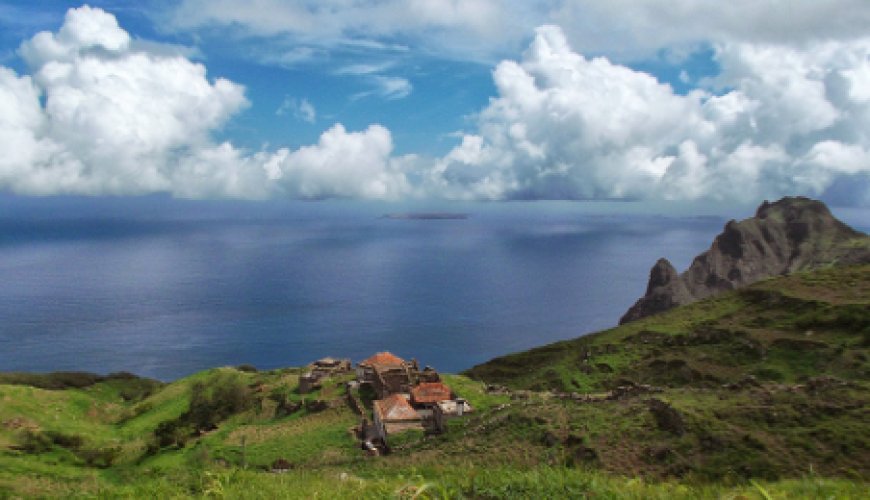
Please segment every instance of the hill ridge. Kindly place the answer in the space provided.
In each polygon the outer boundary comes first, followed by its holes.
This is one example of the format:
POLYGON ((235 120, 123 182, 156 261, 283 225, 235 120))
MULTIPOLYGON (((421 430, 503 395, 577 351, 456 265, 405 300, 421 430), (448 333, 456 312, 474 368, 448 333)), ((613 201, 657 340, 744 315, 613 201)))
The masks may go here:
POLYGON ((774 202, 764 201, 758 208, 754 216, 740 221, 730 220, 715 238, 710 248, 697 256, 683 273, 679 273, 666 258, 659 259, 651 269, 646 293, 621 317, 619 323, 623 324, 730 290, 743 287, 765 278, 832 265, 845 265, 870 262, 870 237, 853 229, 834 217, 823 202, 803 197, 786 197, 774 202))

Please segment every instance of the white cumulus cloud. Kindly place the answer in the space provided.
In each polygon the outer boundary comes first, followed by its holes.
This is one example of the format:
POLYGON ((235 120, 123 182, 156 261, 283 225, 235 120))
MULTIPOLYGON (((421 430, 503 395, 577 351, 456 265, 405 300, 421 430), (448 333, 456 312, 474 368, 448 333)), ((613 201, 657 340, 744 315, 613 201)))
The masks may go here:
POLYGON ((268 159, 268 169, 270 176, 277 184, 283 195, 295 198, 314 199, 342 197, 347 198, 396 199, 406 195, 410 190, 405 174, 402 160, 391 157, 393 146, 390 132, 382 126, 373 125, 360 132, 348 132, 341 124, 337 124, 322 134, 318 143, 295 150, 281 149, 268 159))
MULTIPOLYGON (((10 69, 0 66, 0 149, 6 152, 0 158, 0 189, 27 194, 139 194, 164 191, 183 197, 234 197, 259 198, 284 195, 316 198, 333 196, 396 197, 405 187, 404 174, 395 167, 399 160, 391 159, 392 141, 388 130, 374 125, 361 132, 346 132, 339 124, 324 133, 317 145, 289 151, 247 153, 229 143, 215 144, 211 134, 248 105, 243 86, 222 78, 210 80, 203 65, 191 61, 180 52, 133 42, 111 14, 86 6, 69 11, 58 33, 42 32, 22 44, 20 51, 31 74, 20 76, 10 69)), ((316 110, 304 99, 292 111, 301 118, 313 122, 316 110)))
MULTIPOLYGON (((572 48, 561 27, 541 26, 521 60, 503 60, 492 71, 497 94, 476 116, 476 122, 452 151, 440 158, 396 157, 391 132, 378 124, 353 132, 336 123, 314 144, 294 149, 247 151, 214 139, 214 133, 248 105, 243 86, 222 78, 210 79, 203 64, 191 61, 183 51, 134 41, 111 14, 88 6, 70 10, 58 32, 42 32, 22 44, 19 52, 29 68, 25 75, 0 67, 0 190, 31 194, 131 194, 166 192, 185 197, 395 198, 421 196, 463 199, 705 199, 755 201, 784 194, 823 195, 831 189, 866 204, 870 192, 870 37, 837 40, 823 37, 794 44, 774 40, 722 41, 712 45, 722 72, 685 96, 650 75, 600 57, 587 57, 572 48)), ((382 96, 399 98, 412 91, 409 81, 383 75, 384 66, 361 65, 345 69, 347 75, 377 79, 382 96)), ((314 107, 304 99, 280 108, 310 122, 316 118, 314 107)))
POLYGON ((537 35, 521 61, 502 61, 493 72, 498 95, 478 116, 478 131, 466 135, 459 146, 439 161, 429 176, 431 188, 457 197, 510 198, 636 198, 756 200, 768 196, 797 193, 822 195, 840 175, 870 176, 868 122, 868 104, 863 85, 870 63, 870 38, 846 42, 817 42, 800 49, 774 44, 719 44, 715 54, 723 70, 707 89, 680 95, 648 74, 615 64, 603 57, 589 59, 573 51, 559 27, 547 26, 537 29, 537 35))

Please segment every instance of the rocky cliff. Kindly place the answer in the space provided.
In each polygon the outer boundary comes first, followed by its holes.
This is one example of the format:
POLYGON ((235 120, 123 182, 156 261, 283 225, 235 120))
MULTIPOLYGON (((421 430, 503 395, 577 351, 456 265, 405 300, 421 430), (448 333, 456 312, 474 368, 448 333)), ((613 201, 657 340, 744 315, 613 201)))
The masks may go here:
POLYGON ((745 286, 765 278, 828 265, 851 264, 870 262, 870 237, 849 227, 834 217, 822 202, 801 197, 788 197, 772 203, 765 201, 758 209, 754 217, 739 222, 732 220, 726 224, 723 232, 716 237, 710 249, 696 257, 688 269, 680 275, 667 259, 661 258, 652 268, 646 293, 619 319, 621 324, 699 300, 723 291, 745 286))

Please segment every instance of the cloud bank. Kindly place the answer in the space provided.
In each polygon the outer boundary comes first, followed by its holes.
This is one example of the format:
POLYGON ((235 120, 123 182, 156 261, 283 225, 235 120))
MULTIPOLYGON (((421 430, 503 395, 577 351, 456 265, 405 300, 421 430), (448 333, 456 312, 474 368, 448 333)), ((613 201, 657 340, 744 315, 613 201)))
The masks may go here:
POLYGON ((290 2, 279 0, 257 0, 243 4, 230 0, 184 0, 161 22, 167 29, 183 31, 231 26, 239 39, 282 37, 312 52, 361 46, 389 51, 410 46, 425 53, 466 60, 496 60, 516 53, 536 26, 548 24, 561 24, 568 40, 576 50, 589 54, 606 54, 618 60, 635 60, 655 55, 661 49, 682 53, 700 43, 770 43, 796 46, 812 40, 849 40, 865 36, 870 22, 870 4, 864 0, 729 0, 538 0, 515 2, 496 0, 354 0, 305 0, 290 2))
MULTIPOLYGON (((513 50, 529 31, 521 25, 529 19, 521 13, 531 14, 537 2, 514 2, 509 4, 500 0, 446 0, 435 2, 428 0, 367 0, 350 2, 346 0, 306 0, 290 2, 279 0, 257 0, 243 4, 233 0, 183 0, 162 22, 165 28, 180 31, 232 26, 238 37, 285 38, 294 45, 305 47, 310 57, 322 50, 364 48, 393 52, 407 50, 406 44, 396 42, 396 38, 405 38, 426 52, 462 59, 484 59, 490 56, 494 45, 507 41, 513 50)), ((306 59, 292 58, 292 62, 297 63, 306 59)))
POLYGON ((558 26, 539 27, 536 37, 520 62, 502 61, 493 73, 499 95, 479 114, 478 131, 464 136, 460 145, 438 163, 431 180, 453 195, 494 199, 566 198, 571 199, 619 198, 710 199, 749 201, 788 193, 822 194, 840 176, 852 176, 866 184, 870 166, 868 78, 870 74, 870 39, 813 43, 801 50, 773 44, 722 43, 716 46, 716 58, 723 70, 708 86, 681 96, 649 75, 599 58, 588 59, 572 50, 558 26), (715 89, 731 89, 717 95, 715 89))
MULTIPOLYGON (((260 152, 252 154, 238 149, 228 142, 216 144, 211 135, 248 105, 242 86, 222 78, 209 81, 204 65, 192 62, 182 55, 146 44, 135 44, 110 13, 86 6, 69 11, 58 33, 42 32, 22 44, 20 52, 31 74, 22 76, 0 66, 0 148, 7 153, 0 157, 0 188, 23 194, 42 195, 56 194, 121 195, 168 192, 181 197, 224 197, 261 198, 283 196, 311 198, 340 197, 396 198, 405 190, 404 176, 395 172, 390 133, 376 124, 360 132, 348 132, 339 124, 323 133, 318 144, 293 151, 260 152)), ((314 119, 314 110, 305 100, 297 107, 303 119, 314 119)))
MULTIPOLYGON (((520 60, 502 60, 492 72, 497 92, 453 150, 441 158, 394 155, 390 131, 376 123, 360 131, 349 131, 337 123, 324 132, 317 143, 297 149, 247 151, 213 139, 215 133, 248 105, 243 86, 222 78, 208 79, 204 64, 192 62, 182 52, 132 40, 111 14, 88 6, 70 10, 57 33, 42 32, 22 44, 19 51, 29 70, 25 76, 0 66, 0 190, 39 195, 60 194, 118 195, 167 192, 180 197, 302 198, 315 199, 338 197, 381 199, 428 197, 455 199, 707 199, 749 201, 786 194, 821 195, 832 189, 850 193, 856 203, 870 203, 870 37, 832 38, 806 18, 818 34, 795 45, 774 34, 762 39, 728 39, 712 45, 721 73, 685 96, 651 76, 601 57, 587 57, 573 49, 563 29, 552 25, 540 27, 520 60)), ((498 3, 464 2, 462 8, 488 9, 498 3)), ((306 112, 300 103, 291 111, 315 118, 313 107, 306 112)), ((210 10, 215 17, 231 8, 210 10)), ((851 30, 849 20, 840 29, 851 30)))

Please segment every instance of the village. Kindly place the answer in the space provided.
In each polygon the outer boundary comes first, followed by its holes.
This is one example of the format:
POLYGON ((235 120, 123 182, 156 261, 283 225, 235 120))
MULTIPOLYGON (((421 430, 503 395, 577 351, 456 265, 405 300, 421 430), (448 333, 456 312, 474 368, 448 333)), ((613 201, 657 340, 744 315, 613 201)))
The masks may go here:
MULTIPOLYGON (((421 370, 416 359, 407 361, 389 352, 379 352, 357 364, 355 379, 346 383, 348 403, 360 417, 360 424, 353 430, 362 448, 370 455, 380 455, 389 452, 388 437, 398 433, 415 430, 431 434, 445 433, 448 420, 462 417, 473 410, 468 401, 455 394, 449 386, 444 383, 436 370, 428 366, 421 370)), ((300 376, 298 393, 306 394, 318 389, 330 378, 353 372, 351 361, 346 359, 341 360, 328 357, 311 363, 304 374, 300 376)))

